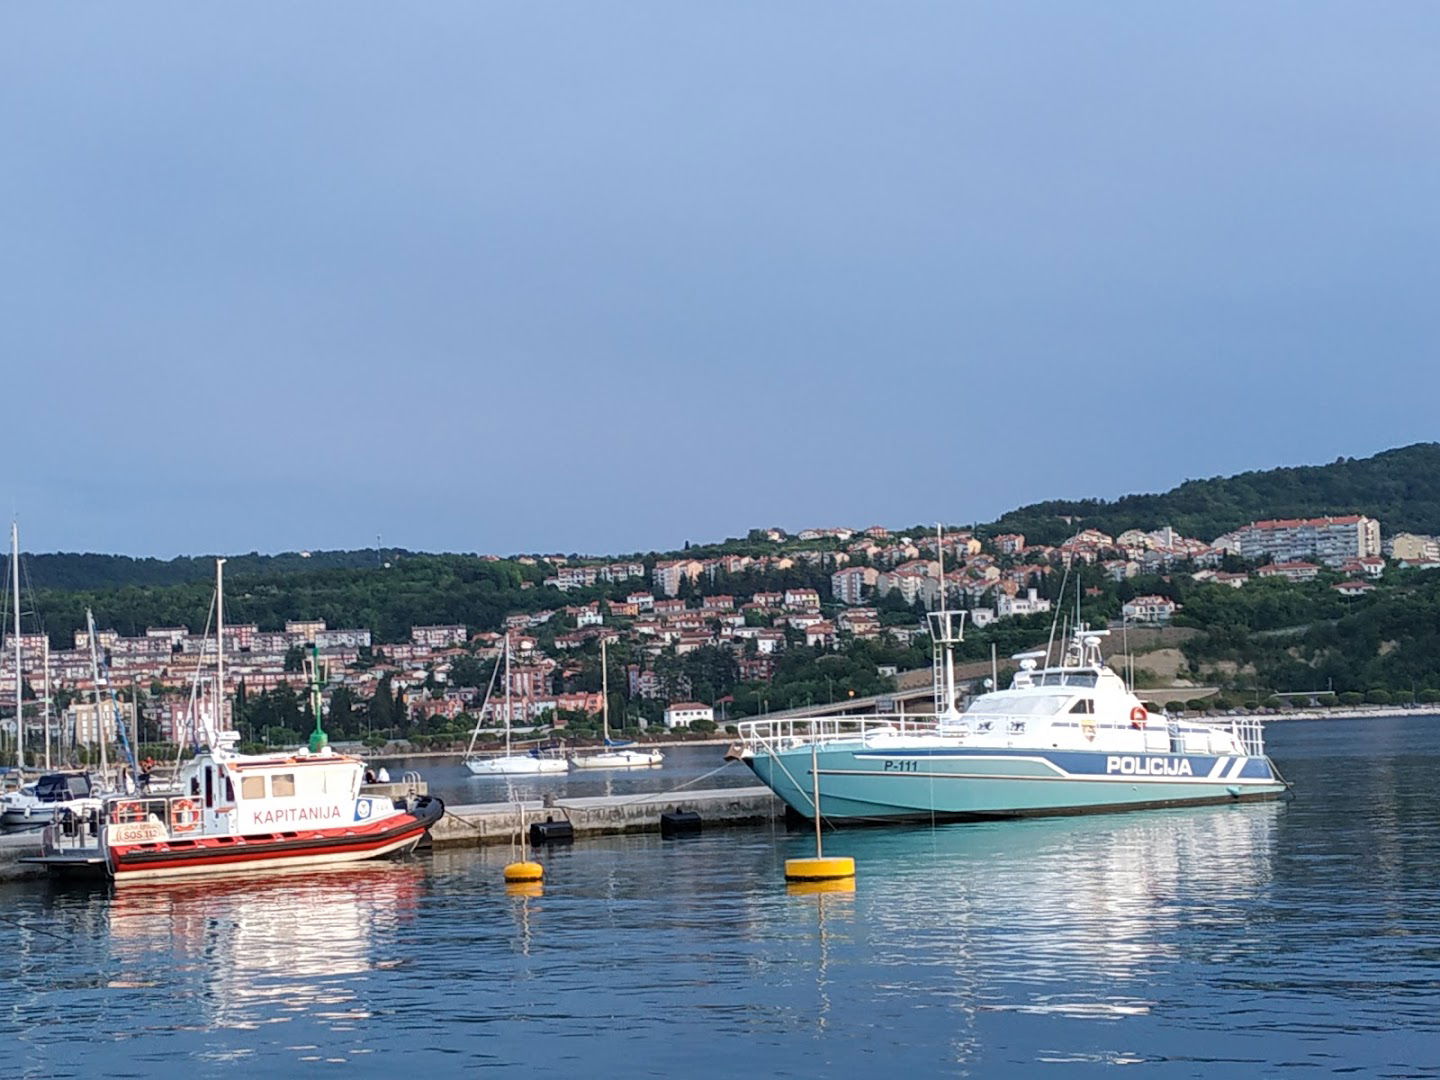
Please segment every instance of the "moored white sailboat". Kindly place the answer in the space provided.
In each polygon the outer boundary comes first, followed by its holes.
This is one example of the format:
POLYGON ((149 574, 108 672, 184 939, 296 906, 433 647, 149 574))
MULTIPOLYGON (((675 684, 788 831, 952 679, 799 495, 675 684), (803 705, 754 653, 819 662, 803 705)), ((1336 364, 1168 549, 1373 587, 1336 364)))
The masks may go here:
POLYGON ((602 691, 602 718, 603 748, 594 752, 572 754, 571 763, 578 769, 619 769, 658 766, 663 763, 663 753, 654 749, 645 750, 636 748, 624 741, 612 741, 608 724, 608 669, 606 647, 606 640, 602 635, 601 642, 602 691))
MULTIPOLYGON (((512 719, 513 709, 510 666, 511 650, 508 630, 505 637, 504 668, 504 683, 505 749, 499 754, 474 753, 473 748, 479 732, 479 721, 472 735, 471 747, 463 763, 471 773, 478 776, 501 775, 548 775, 568 773, 569 763, 562 757, 544 755, 537 749, 527 753, 515 753, 512 741, 512 719)), ((482 721, 489 707, 489 692, 481 711, 482 721)), ((494 680, 492 673, 492 689, 494 680)))

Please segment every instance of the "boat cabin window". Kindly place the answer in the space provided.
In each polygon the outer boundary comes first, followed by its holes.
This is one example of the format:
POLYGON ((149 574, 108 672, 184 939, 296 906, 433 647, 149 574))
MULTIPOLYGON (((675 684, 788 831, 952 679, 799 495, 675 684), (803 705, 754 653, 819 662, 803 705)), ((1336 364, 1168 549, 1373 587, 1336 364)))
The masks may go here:
POLYGON ((1080 713, 1089 714, 1093 714, 1094 710, 1094 703, 1093 699, 1087 698, 1083 698, 1076 701, 1072 706, 1069 712, 1073 714, 1080 713))
POLYGON ((244 799, 260 799, 265 797, 265 780, 263 776, 257 775, 250 775, 241 777, 241 792, 244 799))
POLYGON ((271 777, 271 798, 286 797, 291 797, 295 795, 295 781, 294 774, 277 774, 271 777))
POLYGON ((1007 692, 1002 694, 986 694, 974 700, 966 711, 971 714, 988 714, 1006 716, 1051 716, 1060 713, 1069 701, 1069 695, 1036 694, 1032 692, 1007 692))
POLYGON ((207 766, 204 772, 204 803, 207 808, 213 808, 214 804, 214 769, 207 766))
POLYGON ((1098 681, 1096 672, 1072 671, 1044 671, 1036 674, 1034 678, 1036 686, 1061 686, 1094 687, 1098 681))

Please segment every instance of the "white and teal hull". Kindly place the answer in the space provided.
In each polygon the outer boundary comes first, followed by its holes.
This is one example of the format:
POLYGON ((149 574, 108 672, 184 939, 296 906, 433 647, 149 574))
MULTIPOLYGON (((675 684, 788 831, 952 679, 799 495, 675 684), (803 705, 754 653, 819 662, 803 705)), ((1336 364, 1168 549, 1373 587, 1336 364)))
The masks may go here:
MULTIPOLYGON (((1276 798, 1288 788, 1266 756, 979 747, 872 748, 858 743, 823 743, 817 753, 820 812, 828 821, 868 821, 998 817, 1093 812, 1150 807, 1276 798)), ((811 748, 800 746, 776 752, 758 751, 746 757, 751 768, 793 811, 809 819, 814 816, 811 748)))

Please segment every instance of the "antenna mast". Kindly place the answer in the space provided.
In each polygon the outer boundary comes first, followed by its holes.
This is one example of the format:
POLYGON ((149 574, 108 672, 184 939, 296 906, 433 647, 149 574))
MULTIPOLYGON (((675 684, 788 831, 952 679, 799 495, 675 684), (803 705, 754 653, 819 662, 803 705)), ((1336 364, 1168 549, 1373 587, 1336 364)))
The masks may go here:
POLYGON ((14 631, 15 688, 16 726, 16 756, 17 766, 23 769, 25 764, 24 752, 23 689, 21 643, 21 614, 18 535, 18 522, 12 520, 12 587, 14 595, 14 631))

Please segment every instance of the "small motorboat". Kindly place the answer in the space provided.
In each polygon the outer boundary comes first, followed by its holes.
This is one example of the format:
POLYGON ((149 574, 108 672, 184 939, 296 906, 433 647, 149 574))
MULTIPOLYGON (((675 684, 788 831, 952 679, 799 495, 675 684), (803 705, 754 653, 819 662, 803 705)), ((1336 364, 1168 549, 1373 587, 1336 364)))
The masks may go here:
POLYGON ((88 773, 82 772, 44 774, 32 783, 23 785, 19 790, 0 796, 0 826, 7 831, 37 830, 53 822, 61 812, 81 813, 97 808, 100 804, 97 792, 88 773))

